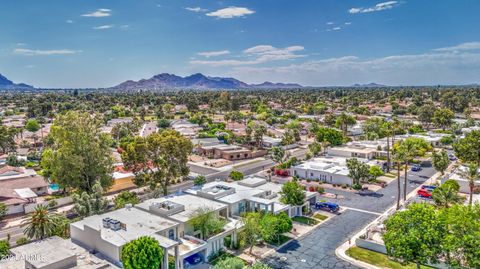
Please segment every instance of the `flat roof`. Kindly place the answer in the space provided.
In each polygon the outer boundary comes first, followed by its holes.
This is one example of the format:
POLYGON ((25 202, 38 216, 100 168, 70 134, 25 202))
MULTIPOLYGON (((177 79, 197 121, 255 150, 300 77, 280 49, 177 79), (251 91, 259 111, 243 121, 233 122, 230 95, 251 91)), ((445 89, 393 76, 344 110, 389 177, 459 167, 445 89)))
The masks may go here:
POLYGON ((155 199, 151 199, 134 206, 148 212, 150 206, 155 203, 161 203, 166 201, 170 201, 184 206, 184 210, 181 212, 169 216, 167 217, 184 223, 191 219, 194 214, 200 209, 207 208, 213 211, 217 211, 227 207, 227 205, 223 203, 217 202, 212 200, 186 193, 182 193, 159 198, 155 199))
POLYGON ((83 230, 85 226, 89 226, 91 228, 101 232, 101 238, 106 241, 118 246, 121 246, 142 236, 153 236, 157 233, 178 226, 179 224, 173 221, 150 213, 136 208, 124 208, 98 215, 89 216, 80 221, 71 224, 71 225, 83 230), (105 218, 109 218, 117 220, 126 225, 126 230, 121 229, 116 231, 103 227, 103 222, 101 221, 105 218))
POLYGON ((62 260, 72 258, 74 255, 78 265, 71 269, 91 269, 118 268, 100 257, 95 256, 91 254, 85 249, 71 242, 71 239, 65 239, 55 236, 52 237, 33 242, 13 248, 10 250, 16 258, 6 262, 0 262, 2 268, 9 269, 25 269, 25 260, 26 260, 37 268, 41 268, 62 260))

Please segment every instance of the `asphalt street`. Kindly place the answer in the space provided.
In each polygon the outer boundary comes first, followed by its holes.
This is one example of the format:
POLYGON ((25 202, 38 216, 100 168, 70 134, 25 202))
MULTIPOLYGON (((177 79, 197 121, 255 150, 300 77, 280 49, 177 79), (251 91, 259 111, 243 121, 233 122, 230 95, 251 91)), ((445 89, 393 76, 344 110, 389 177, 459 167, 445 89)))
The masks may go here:
MULTIPOLYGON (((342 260, 335 255, 336 248, 345 242, 360 230, 378 217, 378 213, 382 213, 396 203, 397 191, 397 182, 395 180, 372 196, 362 196, 356 193, 337 190, 326 190, 329 192, 338 194, 344 197, 343 199, 327 199, 339 204, 347 209, 342 213, 320 226, 302 239, 291 242, 263 260, 274 268, 282 269, 333 268, 358 268, 345 261, 342 260)), ((435 170, 431 167, 424 167, 420 172, 408 172, 408 178, 416 182, 407 184, 407 194, 413 190, 430 177, 435 174, 435 170)), ((403 195, 403 177, 402 175, 401 188, 403 195)))

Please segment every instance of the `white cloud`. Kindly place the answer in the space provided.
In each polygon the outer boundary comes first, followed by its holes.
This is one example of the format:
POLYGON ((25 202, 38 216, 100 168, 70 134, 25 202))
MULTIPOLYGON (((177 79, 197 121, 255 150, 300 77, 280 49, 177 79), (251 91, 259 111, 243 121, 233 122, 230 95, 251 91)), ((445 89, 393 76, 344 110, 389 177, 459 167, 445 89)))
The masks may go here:
POLYGON ((456 53, 445 51, 436 51, 417 54, 394 55, 370 59, 364 59, 354 56, 349 56, 308 61, 289 65, 264 67, 252 66, 236 66, 227 74, 249 82, 260 82, 265 80, 276 81, 284 81, 286 77, 289 82, 296 82, 308 85, 321 86, 344 85, 351 85, 357 83, 365 83, 374 82, 389 85, 426 85, 480 83, 478 75, 480 71, 480 52, 469 50, 460 51, 456 53))
POLYGON ((264 63, 273 61, 288 60, 294 59, 296 58, 305 57, 305 55, 296 54, 296 52, 303 51, 305 47, 301 46, 291 46, 284 48, 277 48, 270 45, 259 45, 244 50, 240 56, 247 58, 244 60, 231 59, 221 60, 209 60, 211 61, 194 60, 190 61, 191 64, 198 65, 204 65, 217 67, 220 66, 237 66, 252 65, 264 63))
POLYGON ((332 28, 333 31, 337 31, 343 29, 340 27, 336 27, 332 28))
POLYGON ((224 19, 240 17, 244 17, 245 15, 249 15, 255 13, 255 11, 249 9, 244 7, 238 7, 233 6, 226 8, 217 10, 217 11, 207 13, 206 15, 208 16, 220 18, 224 19))
POLYGON ((347 25, 351 25, 353 23, 349 22, 346 22, 343 24, 347 25))
POLYGON ((189 11, 200 13, 201 12, 207 12, 208 10, 209 9, 204 9, 200 7, 186 7, 185 9, 189 11))
POLYGON ((335 23, 333 22, 327 22, 326 25, 333 25, 335 23))
POLYGON ((42 56, 59 55, 76 54, 82 52, 79 50, 62 49, 56 50, 36 50, 21 48, 15 48, 13 51, 14 54, 28 56, 42 56))
POLYGON ((217 51, 201 52, 197 53, 198 55, 203 56, 208 58, 210 57, 214 57, 223 55, 230 54, 230 51, 228 50, 220 50, 222 51, 217 51))
POLYGON ((380 11, 384 10, 391 9, 397 6, 400 3, 397 1, 386 1, 388 2, 383 2, 379 3, 372 7, 365 8, 361 7, 355 7, 350 9, 349 12, 349 13, 353 14, 362 13, 367 13, 380 11))
POLYGON ((81 15, 84 17, 106 17, 111 16, 111 9, 102 8, 92 12, 81 15))
POLYGON ((65 21, 67 22, 66 23, 72 24, 73 22, 74 24, 74 21, 70 19, 69 19, 65 21))
POLYGON ((99 30, 104 30, 108 29, 113 28, 113 25, 100 25, 102 26, 97 26, 92 28, 92 29, 99 30))
POLYGON ((434 51, 450 51, 454 52, 456 51, 475 50, 480 50, 480 42, 467 42, 454 46, 450 47, 446 47, 434 49, 434 51))

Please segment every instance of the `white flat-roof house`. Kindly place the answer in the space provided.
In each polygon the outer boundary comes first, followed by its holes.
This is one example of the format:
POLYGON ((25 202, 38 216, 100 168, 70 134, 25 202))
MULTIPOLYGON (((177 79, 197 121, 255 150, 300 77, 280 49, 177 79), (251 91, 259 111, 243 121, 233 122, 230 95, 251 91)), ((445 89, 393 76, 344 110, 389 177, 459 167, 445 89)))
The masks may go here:
MULTIPOLYGON (((242 224, 239 220, 228 217, 228 206, 229 205, 186 193, 180 193, 146 201, 134 206, 137 208, 144 211, 179 223, 178 230, 178 239, 181 243, 179 249, 179 253, 178 258, 182 261, 195 254, 199 254, 204 260, 224 247, 224 238, 228 236, 232 238, 231 242, 236 241, 237 235, 237 229, 241 228, 242 224), (212 212, 227 222, 221 232, 202 240, 201 231, 196 230, 190 222, 194 218, 201 212, 212 212)), ((183 266, 183 262, 179 263, 183 266)))
POLYGON ((95 255, 90 253, 85 249, 71 242, 71 239, 65 239, 56 236, 15 247, 10 250, 12 256, 0 261, 1 268, 4 269, 87 269, 117 269, 118 267, 106 261, 99 255, 95 255))
POLYGON ((302 215, 304 207, 308 207, 316 202, 318 198, 318 193, 306 191, 306 196, 305 203, 301 206, 293 206, 284 204, 280 202, 280 193, 282 185, 269 182, 266 179, 258 177, 250 177, 236 182, 231 182, 217 181, 208 183, 200 188, 192 188, 184 191, 192 194, 212 200, 218 201, 229 205, 229 216, 236 217, 241 216, 244 212, 258 211, 262 210, 276 214, 283 212, 287 213, 291 217, 298 215, 302 215))
MULTIPOLYGON (((157 240, 164 251, 173 250, 174 256, 177 262, 177 268, 179 268, 178 255, 179 255, 178 228, 180 224, 169 219, 152 214, 136 208, 128 207, 99 215, 89 216, 80 221, 70 224, 70 231, 72 242, 73 242, 83 247, 92 253, 98 252, 107 260, 116 265, 121 267, 121 255, 122 247, 131 241, 143 236, 150 236, 157 240)), ((163 268, 168 268, 168 255, 164 255, 163 268)))
MULTIPOLYGON (((331 184, 339 184, 352 185, 353 183, 352 179, 348 176, 349 170, 346 164, 347 159, 351 158, 339 157, 319 157, 305 162, 301 164, 291 167, 291 174, 300 178, 305 179, 316 180, 331 184)), ((371 165, 378 165, 381 163, 376 161, 365 159, 357 158, 358 160, 371 165)))
POLYGON ((386 141, 376 140, 378 141, 357 141, 349 142, 346 144, 341 146, 333 147, 327 149, 327 155, 332 156, 344 157, 349 158, 360 158, 372 160, 376 157, 385 156, 387 155, 386 146, 386 141))

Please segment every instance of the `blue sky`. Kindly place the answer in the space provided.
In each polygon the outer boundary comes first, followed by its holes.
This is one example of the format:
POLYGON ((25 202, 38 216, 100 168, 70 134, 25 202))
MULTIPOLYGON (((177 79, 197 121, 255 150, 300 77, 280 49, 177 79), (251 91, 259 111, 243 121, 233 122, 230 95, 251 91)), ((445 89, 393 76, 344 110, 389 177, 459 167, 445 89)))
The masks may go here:
POLYGON ((391 85, 423 85, 480 83, 480 0, 363 1, 355 0, 275 0, 213 1, 159 0, 0 0, 0 73, 17 82, 24 82, 40 87, 109 87, 128 79, 136 80, 164 72, 185 75, 200 72, 212 76, 231 76, 250 83, 257 83, 265 81, 290 82, 318 86, 376 82, 391 85))

